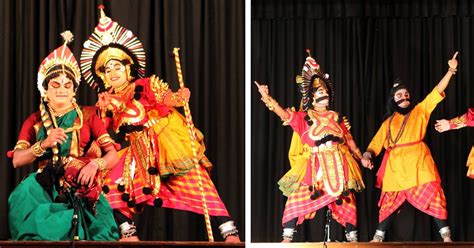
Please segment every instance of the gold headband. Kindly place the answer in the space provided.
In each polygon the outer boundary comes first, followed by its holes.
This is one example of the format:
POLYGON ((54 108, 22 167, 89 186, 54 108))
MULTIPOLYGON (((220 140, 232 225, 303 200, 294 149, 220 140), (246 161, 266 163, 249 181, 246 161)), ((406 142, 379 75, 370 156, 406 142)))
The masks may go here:
POLYGON ((97 75, 101 76, 105 73, 99 70, 99 69, 104 66, 111 60, 119 60, 117 61, 129 60, 131 64, 135 64, 134 63, 132 59, 126 52, 119 48, 113 47, 108 47, 98 55, 95 66, 95 71, 97 75))
POLYGON ((325 82, 319 78, 315 78, 313 81, 313 89, 318 89, 316 88, 323 87, 327 92, 328 90, 327 86, 325 82))

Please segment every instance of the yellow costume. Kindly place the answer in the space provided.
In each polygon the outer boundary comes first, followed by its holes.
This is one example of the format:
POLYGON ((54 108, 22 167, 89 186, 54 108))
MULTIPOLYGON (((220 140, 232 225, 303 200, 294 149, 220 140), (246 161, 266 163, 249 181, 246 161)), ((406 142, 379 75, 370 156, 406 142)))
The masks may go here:
MULTIPOLYGON (((433 181, 439 180, 439 176, 428 146, 423 141, 431 113, 439 102, 444 99, 444 94, 439 93, 435 88, 423 101, 414 107, 409 116, 400 138, 393 150, 391 150, 386 162, 385 174, 380 175, 383 179, 382 191, 401 191, 433 181), (396 146, 414 143, 414 144, 401 147, 396 146)), ((390 119, 385 120, 380 128, 372 140, 367 150, 377 155, 381 152, 382 148, 389 148, 387 133, 390 126, 392 134, 397 134, 402 126, 405 116, 396 112, 390 125, 390 119)))

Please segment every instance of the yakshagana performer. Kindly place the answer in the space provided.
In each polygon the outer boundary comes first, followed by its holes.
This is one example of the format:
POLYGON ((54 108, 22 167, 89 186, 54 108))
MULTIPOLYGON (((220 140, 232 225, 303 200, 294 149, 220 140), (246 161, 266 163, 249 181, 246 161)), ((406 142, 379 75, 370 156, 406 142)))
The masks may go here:
POLYGON ((239 241, 238 232, 215 188, 208 173, 212 165, 204 153, 203 135, 196 128, 197 140, 193 142, 198 152, 199 167, 194 164, 190 137, 184 117, 174 108, 183 106, 191 94, 187 88, 174 92, 170 90, 167 83, 155 76, 144 78, 145 54, 142 44, 134 34, 107 17, 101 7, 101 16, 97 27, 85 43, 81 58, 81 68, 86 81, 100 92, 97 105, 105 124, 117 134, 114 138, 118 143, 127 143, 119 153, 120 161, 116 168, 105 180, 108 201, 114 210, 114 215, 119 226, 123 240, 138 240, 136 229, 133 223, 132 213, 140 213, 145 205, 160 206, 203 214, 202 194, 205 194, 209 215, 213 216, 218 225, 222 235, 226 241, 239 241), (198 188, 198 176, 201 176, 204 190, 198 188))
MULTIPOLYGON (((18 185, 9 197, 9 222, 12 239, 17 240, 66 240, 74 238, 90 240, 117 240, 119 236, 117 227, 113 217, 111 207, 101 193, 101 180, 102 172, 112 168, 119 161, 113 142, 95 111, 95 107, 80 107, 75 102, 75 94, 81 78, 78 64, 72 53, 66 45, 66 43, 55 50, 44 59, 39 68, 37 85, 41 95, 40 111, 31 114, 23 124, 13 154, 13 166, 17 168, 36 162, 39 168, 37 172, 31 174, 18 185)), ((72 35, 69 31, 62 33, 66 41, 72 40, 72 35)))
MULTIPOLYGON (((474 108, 469 108, 466 113, 450 120, 443 119, 441 120, 437 120, 437 123, 435 124, 435 128, 439 133, 444 132, 449 130, 458 129, 462 128, 467 126, 472 127, 474 126, 474 108)), ((470 178, 474 179, 474 145, 471 149, 466 165, 468 169, 466 176, 470 178)))
POLYGON ((452 59, 448 61, 449 70, 434 89, 427 95, 423 101, 414 106, 410 103, 410 94, 407 87, 400 81, 396 80, 390 92, 387 104, 388 116, 372 140, 363 156, 362 162, 365 167, 372 169, 373 165, 371 159, 376 156, 385 148, 385 153, 380 167, 377 173, 376 187, 381 188, 381 196, 378 204, 380 208, 379 215, 379 224, 372 241, 381 243, 385 237, 385 233, 395 216, 395 213, 406 200, 421 211, 433 217, 442 238, 445 242, 451 242, 451 233, 447 223, 446 199, 441 184, 440 177, 428 146, 423 141, 431 113, 444 98, 444 91, 448 85, 451 78, 455 73, 458 63, 456 59, 457 53, 455 53, 452 59))
POLYGON ((333 101, 334 95, 328 73, 324 74, 317 62, 309 55, 303 67, 302 76, 297 76, 296 81, 302 94, 302 108, 299 112, 292 109, 284 109, 270 96, 267 85, 260 85, 256 82, 263 101, 269 109, 277 114, 284 121, 283 125, 290 125, 294 131, 289 153, 291 169, 278 183, 283 194, 288 197, 283 215, 283 242, 291 242, 296 226, 301 224, 304 219, 313 219, 318 209, 328 206, 332 213, 332 217, 346 229, 346 237, 348 241, 357 241, 356 199, 352 191, 361 191, 364 187, 359 166, 356 160, 360 160, 362 155, 355 143, 349 130, 350 126, 346 118, 339 113, 329 109, 329 103, 333 101))

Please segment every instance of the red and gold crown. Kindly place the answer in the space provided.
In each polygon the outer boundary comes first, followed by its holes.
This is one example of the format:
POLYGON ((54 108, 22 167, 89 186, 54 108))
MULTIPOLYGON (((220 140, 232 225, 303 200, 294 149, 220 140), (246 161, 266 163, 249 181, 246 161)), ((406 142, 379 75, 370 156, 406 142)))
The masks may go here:
POLYGON ((77 61, 74 56, 72 52, 68 47, 67 44, 73 40, 73 34, 68 30, 61 33, 61 35, 65 41, 63 45, 57 48, 48 55, 42 62, 39 67, 38 72, 37 83, 37 87, 41 94, 41 96, 45 96, 46 92, 43 86, 43 83, 46 78, 54 73, 58 72, 67 74, 71 77, 75 79, 78 86, 80 82, 81 76, 79 66, 77 61))
POLYGON ((94 31, 84 43, 80 61, 81 65, 81 69, 84 78, 89 85, 94 88, 97 88, 98 84, 98 80, 104 73, 99 69, 112 59, 121 61, 126 59, 136 66, 139 76, 143 77, 145 73, 145 52, 142 44, 138 38, 129 30, 121 26, 105 14, 103 5, 99 5, 100 15, 99 24, 95 27, 94 31))
POLYGON ((302 106, 305 111, 309 107, 312 102, 312 92, 322 86, 328 92, 331 102, 333 99, 334 94, 332 84, 329 78, 329 74, 325 73, 321 70, 320 65, 316 61, 311 55, 309 49, 305 50, 308 54, 302 69, 302 73, 296 77, 296 83, 298 84, 300 92, 302 95, 302 106))

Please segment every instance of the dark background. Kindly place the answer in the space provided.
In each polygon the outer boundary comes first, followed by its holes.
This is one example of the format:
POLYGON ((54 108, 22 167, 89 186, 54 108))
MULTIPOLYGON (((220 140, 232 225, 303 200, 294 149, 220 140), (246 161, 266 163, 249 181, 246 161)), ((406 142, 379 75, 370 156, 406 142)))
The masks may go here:
MULTIPOLYGON (((21 125, 28 115, 37 110, 40 97, 36 84, 38 67, 43 58, 62 43, 60 33, 69 28, 76 38, 70 46, 78 61, 83 44, 98 22, 98 5, 104 2, 106 14, 121 25, 135 33, 144 45, 147 56, 147 76, 156 74, 165 79, 173 89, 177 91, 178 85, 174 61, 169 55, 174 47, 181 47, 181 58, 185 82, 191 91, 190 105, 195 125, 204 133, 208 156, 213 163, 212 178, 231 215, 235 220, 243 240, 244 228, 244 44, 244 1, 208 0, 171 0, 153 1, 149 0, 79 1, 65 0, 61 1, 8 0, 0 2, 0 102, 1 114, 0 129, 2 141, 0 153, 0 239, 8 239, 7 199, 9 194, 25 175, 36 170, 32 165, 15 170, 5 155, 7 151, 13 148, 21 125)), ((141 215, 137 223, 140 238, 146 240, 207 240, 204 218, 200 215, 180 211, 149 208, 141 215)), ((78 103, 92 106, 96 101, 96 94, 83 82, 78 89, 78 103)), ((218 229, 214 229, 216 240, 221 240, 218 229)))
MULTIPOLYGON (((454 241, 474 241, 474 180, 466 178, 466 160, 474 139, 474 129, 466 128, 441 134, 434 130, 435 119, 451 118, 465 113, 468 107, 474 107, 474 85, 472 73, 474 69, 474 2, 465 0, 454 1, 426 0, 369 1, 355 0, 314 1, 304 0, 292 1, 277 0, 273 1, 252 1, 252 32, 252 79, 269 85, 270 94, 284 107, 299 106, 300 97, 295 84, 295 75, 300 74, 306 55, 305 49, 310 48, 313 56, 331 77, 335 85, 336 94, 333 109, 347 115, 352 125, 352 134, 363 152, 382 123, 388 93, 394 79, 399 76, 410 88, 413 100, 420 101, 431 91, 448 70, 447 62, 456 51, 460 51, 458 71, 445 93, 446 97, 433 112, 425 140, 428 145, 437 164, 447 199, 448 219, 454 241)), ((287 153, 292 132, 290 127, 282 127, 278 116, 270 112, 261 101, 256 87, 252 83, 252 197, 252 242, 281 241, 281 220, 286 199, 278 189, 277 182, 289 168, 287 153)), ((409 206, 404 207, 387 233, 387 241, 442 241, 430 217, 409 206)), ((359 240, 367 241, 372 238, 378 222, 378 202, 380 191, 374 187, 376 169, 381 159, 379 155, 376 168, 372 171, 362 169, 367 189, 357 195, 359 240)), ((324 211, 319 211, 316 219, 305 222, 295 235, 295 241, 323 241, 324 211)), ((334 220, 331 224, 332 239, 343 240, 343 230, 334 220)))

